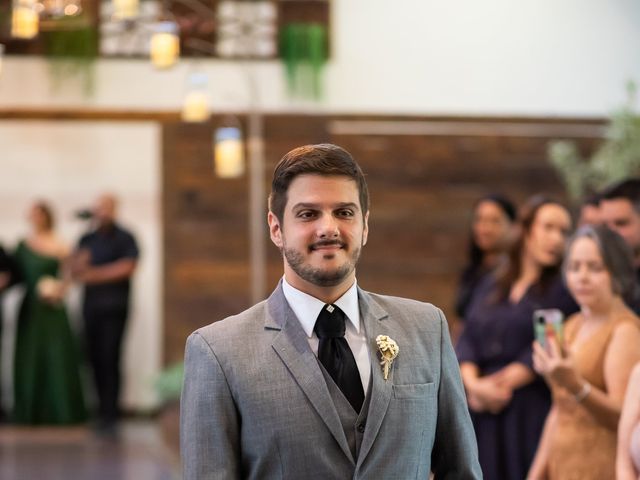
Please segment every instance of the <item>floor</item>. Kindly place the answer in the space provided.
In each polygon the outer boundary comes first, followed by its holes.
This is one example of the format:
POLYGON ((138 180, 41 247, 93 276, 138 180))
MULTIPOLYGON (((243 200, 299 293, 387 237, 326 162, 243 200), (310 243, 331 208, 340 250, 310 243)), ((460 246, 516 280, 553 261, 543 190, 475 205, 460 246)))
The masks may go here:
POLYGON ((0 427, 0 479, 5 480, 108 480, 176 480, 180 478, 178 461, 175 453, 166 446, 162 439, 158 426, 152 420, 130 420, 123 423, 117 440, 98 437, 87 427, 63 428, 34 428, 7 426, 0 427))

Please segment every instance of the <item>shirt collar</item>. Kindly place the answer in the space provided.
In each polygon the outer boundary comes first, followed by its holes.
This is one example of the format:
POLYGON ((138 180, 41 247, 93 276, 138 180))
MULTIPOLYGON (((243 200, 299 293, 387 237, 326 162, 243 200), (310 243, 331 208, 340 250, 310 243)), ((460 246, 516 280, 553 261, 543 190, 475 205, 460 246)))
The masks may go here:
MULTIPOLYGON (((324 302, 291 286, 283 276, 282 286, 284 295, 289 305, 300 322, 307 336, 311 339, 317 318, 325 304, 324 302)), ((353 285, 334 303, 343 311, 357 332, 360 333, 360 321, 357 288, 357 282, 354 281, 353 285)))

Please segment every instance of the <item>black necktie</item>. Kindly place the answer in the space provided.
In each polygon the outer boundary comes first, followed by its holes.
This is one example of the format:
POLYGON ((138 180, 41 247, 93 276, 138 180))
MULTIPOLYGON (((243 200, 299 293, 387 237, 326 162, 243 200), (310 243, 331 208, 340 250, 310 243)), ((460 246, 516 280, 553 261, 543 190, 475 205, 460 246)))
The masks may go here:
POLYGON ((319 339, 318 358, 327 371, 355 410, 359 413, 364 400, 364 393, 360 376, 353 354, 344 336, 345 332, 345 315, 336 305, 325 305, 319 315, 315 325, 314 330, 319 339))

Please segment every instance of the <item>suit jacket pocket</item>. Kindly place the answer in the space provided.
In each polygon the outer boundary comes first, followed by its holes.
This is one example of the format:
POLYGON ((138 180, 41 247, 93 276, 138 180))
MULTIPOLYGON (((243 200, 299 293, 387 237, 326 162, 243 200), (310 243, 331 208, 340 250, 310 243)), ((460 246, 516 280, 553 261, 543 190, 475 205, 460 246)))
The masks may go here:
POLYGON ((417 399, 430 397, 435 394, 436 388, 435 383, 431 382, 430 383, 418 384, 413 384, 393 385, 393 390, 394 398, 399 399, 417 399))

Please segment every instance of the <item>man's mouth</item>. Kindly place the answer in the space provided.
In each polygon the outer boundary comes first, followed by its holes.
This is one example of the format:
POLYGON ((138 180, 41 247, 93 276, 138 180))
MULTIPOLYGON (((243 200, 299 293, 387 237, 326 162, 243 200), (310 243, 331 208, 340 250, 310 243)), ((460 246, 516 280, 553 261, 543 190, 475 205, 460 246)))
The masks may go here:
POLYGON ((333 250, 345 248, 345 244, 339 241, 323 241, 319 242, 313 244, 309 247, 310 251, 323 250, 333 250))

